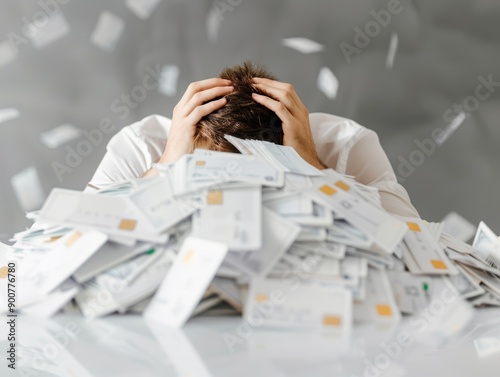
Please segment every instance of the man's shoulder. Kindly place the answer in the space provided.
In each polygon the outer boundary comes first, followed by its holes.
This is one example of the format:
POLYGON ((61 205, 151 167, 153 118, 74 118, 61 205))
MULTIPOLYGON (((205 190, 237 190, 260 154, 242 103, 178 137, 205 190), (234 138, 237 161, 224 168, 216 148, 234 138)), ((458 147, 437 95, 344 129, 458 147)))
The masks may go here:
POLYGON ((312 132, 316 140, 321 141, 330 141, 330 139, 334 139, 338 141, 341 139, 349 139, 356 138, 372 131, 359 124, 353 120, 336 115, 325 113, 311 113, 309 116, 312 132))
POLYGON ((169 133, 171 121, 169 118, 159 115, 153 114, 124 127, 112 137, 107 146, 107 150, 111 151, 119 149, 123 149, 124 145, 129 145, 139 149, 157 150, 164 148, 167 137, 169 133))
POLYGON ((161 115, 156 114, 152 114, 126 127, 137 137, 142 138, 149 139, 151 138, 166 139, 168 135, 170 128, 171 123, 171 119, 161 115))

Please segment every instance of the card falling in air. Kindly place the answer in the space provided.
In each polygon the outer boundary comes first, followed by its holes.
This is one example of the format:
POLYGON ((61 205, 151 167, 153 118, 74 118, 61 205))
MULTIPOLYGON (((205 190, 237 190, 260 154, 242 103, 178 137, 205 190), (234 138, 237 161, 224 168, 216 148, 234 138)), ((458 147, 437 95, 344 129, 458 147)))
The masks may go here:
POLYGON ((392 33, 386 62, 386 66, 388 69, 392 69, 393 67, 399 43, 398 33, 392 33))
POLYGON ((318 52, 324 50, 324 46, 314 41, 307 38, 302 38, 287 38, 282 40, 282 44, 287 47, 294 49, 302 53, 307 54, 318 52))
POLYGON ((17 119, 20 115, 20 114, 18 110, 14 108, 7 108, 5 109, 0 109, 0 124, 12 120, 17 119))
POLYGON ((460 126, 463 123, 467 116, 464 112, 460 112, 452 121, 449 125, 435 140, 438 145, 441 146, 460 126))
POLYGON ((12 62, 17 56, 16 50, 12 47, 8 40, 4 42, 0 43, 0 68, 12 62))
POLYGON ((212 7, 212 8, 208 14, 206 19, 206 23, 207 35, 210 42, 214 43, 217 41, 220 27, 222 21, 219 15, 214 7, 212 7))
POLYGON ((91 39, 92 43, 103 50, 112 51, 115 47, 119 39, 123 32, 125 27, 125 23, 121 18, 107 11, 103 11, 100 15, 97 25, 92 34, 91 39))
POLYGON ((74 139, 78 138, 81 134, 80 130, 76 127, 70 124, 65 124, 52 129, 41 134, 40 138, 42 142, 47 148, 54 149, 74 139))
POLYGON ((457 213, 451 211, 441 222, 445 223, 443 231, 460 240, 466 242, 474 236, 476 232, 477 227, 461 216, 457 213))
POLYGON ((161 1, 162 0, 127 0, 126 5, 132 12, 142 19, 148 19, 152 14, 161 1))
POLYGON ((34 34, 31 40, 32 45, 37 49, 41 49, 61 38, 68 34, 70 30, 69 24, 64 16, 62 12, 58 12, 50 17, 47 23, 43 27, 38 27, 33 24, 31 26, 34 31, 34 34))
POLYGON ((317 82, 318 88, 330 99, 335 99, 337 95, 339 84, 338 80, 331 70, 327 67, 323 67, 320 71, 317 82))
POLYGON ((160 76, 159 88, 159 92, 169 97, 175 96, 177 91, 177 85, 179 74, 179 68, 175 65, 167 65, 163 67, 160 76))
POLYGON ((25 211, 39 210, 45 199, 45 194, 42 188, 37 171, 35 167, 28 167, 17 174, 11 179, 11 183, 20 205, 25 211))

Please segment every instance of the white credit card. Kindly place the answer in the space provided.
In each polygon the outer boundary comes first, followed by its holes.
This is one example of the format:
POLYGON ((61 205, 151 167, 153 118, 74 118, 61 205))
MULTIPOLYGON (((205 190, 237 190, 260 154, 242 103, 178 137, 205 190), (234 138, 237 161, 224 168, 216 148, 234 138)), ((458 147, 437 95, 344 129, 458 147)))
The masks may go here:
POLYGON ((364 301, 354 301, 354 316, 355 320, 373 322, 383 324, 391 324, 399 322, 401 318, 401 314, 397 305, 385 270, 379 270, 370 268, 368 273, 366 285, 367 291, 364 301))
POLYGON ((297 174, 309 176, 322 176, 323 172, 306 162, 297 152, 294 148, 260 140, 256 140, 240 139, 236 137, 225 134, 225 138, 243 154, 252 155, 268 162, 282 171, 297 174))
POLYGON ((466 242, 473 237, 476 232, 477 227, 459 214, 455 212, 451 212, 445 216, 441 222, 445 223, 443 231, 460 240, 466 242))
POLYGON ((130 203, 126 197, 120 196, 101 195, 85 193, 78 191, 54 188, 41 209, 38 221, 53 224, 69 226, 92 228, 113 235, 131 237, 141 240, 162 243, 167 241, 169 235, 159 235, 152 224, 130 203))
POLYGON ((330 280, 337 281, 339 280, 341 271, 341 265, 339 261, 334 259, 328 258, 323 258, 319 263, 317 268, 311 276, 311 279, 315 280, 326 281, 330 280))
POLYGON ((92 230, 85 231, 81 230, 74 230, 57 241, 54 245, 54 249, 47 254, 38 266, 36 274, 31 276, 31 280, 39 289, 42 294, 47 294, 72 275, 79 267, 105 244, 108 238, 106 234, 92 230))
POLYGON ((429 289, 431 284, 431 278, 423 276, 416 276, 408 272, 402 271, 388 271, 388 276, 392 287, 396 302, 402 313, 409 314, 415 314, 426 308, 430 301, 429 289))
POLYGON ((319 227, 300 225, 301 230, 297 238, 297 241, 303 242, 314 241, 326 241, 328 236, 327 230, 325 228, 319 227))
POLYGON ((113 284, 127 286, 152 264, 157 262, 161 257, 162 251, 160 247, 160 250, 151 249, 150 251, 141 254, 112 268, 107 270, 101 274, 97 275, 95 279, 98 284, 112 286, 113 284))
POLYGON ((331 210, 322 205, 312 201, 312 213, 304 215, 286 215, 286 218, 298 224, 306 226, 327 227, 332 226, 334 220, 333 215, 331 210))
POLYGON ((114 242, 109 242, 102 246, 100 250, 93 255, 73 273, 73 277, 77 283, 83 283, 89 280, 104 271, 120 264, 130 259, 151 249, 153 244, 141 242, 131 247, 126 245, 122 245, 114 242))
POLYGON ((242 300, 241 296, 240 287, 235 279, 225 278, 218 276, 214 278, 210 287, 217 295, 234 308, 241 313, 242 311, 242 300))
POLYGON ((56 148, 68 142, 81 136, 81 132, 78 128, 73 125, 69 124, 64 124, 40 134, 40 139, 45 146, 51 149, 56 148))
POLYGON ((325 178, 313 178, 313 186, 307 191, 311 197, 329 208, 344 218, 351 224, 362 231, 381 249, 387 253, 392 253, 403 238, 408 229, 404 223, 370 203, 355 196, 350 194, 351 186, 341 179, 331 183, 328 178, 330 174, 325 178))
POLYGON ((144 316, 171 327, 179 327, 183 326, 199 302, 216 273, 228 251, 227 246, 220 243, 188 237, 184 242, 171 268, 151 302, 145 311, 144 316))
POLYGON ((61 284, 61 285, 46 296, 45 296, 38 302, 25 306, 21 311, 22 313, 33 317, 44 318, 50 318, 55 314, 77 295, 80 288, 72 279, 68 279, 61 284))
POLYGON ((488 262, 492 263, 496 267, 500 268, 500 240, 494 232, 482 221, 481 221, 477 230, 473 243, 473 248, 481 254, 488 262))
POLYGON ((227 255, 225 262, 248 274, 255 275, 265 275, 269 273, 282 256, 291 246, 298 236, 300 229, 297 225, 283 218, 267 208, 262 208, 262 213, 263 241, 262 246, 259 250, 240 253, 231 253, 227 255))
POLYGON ((152 14, 161 1, 162 0, 126 0, 125 5, 134 13, 141 19, 148 19, 152 14))
POLYGON ((129 285, 115 284, 108 286, 97 283, 96 278, 92 279, 84 284, 82 289, 75 298, 79 308, 83 315, 88 319, 104 316, 118 310, 123 311, 130 306, 135 304, 152 295, 157 289, 168 272, 172 265, 175 255, 174 251, 168 248, 165 250, 160 250, 161 259, 150 265, 135 279, 129 285))
POLYGON ((161 233, 189 216, 196 211, 197 207, 191 203, 182 201, 174 198, 173 193, 168 178, 164 177, 160 177, 151 181, 151 183, 138 189, 130 194, 129 199, 135 206, 137 210, 141 212, 149 221, 153 226, 156 233, 161 233))
POLYGON ((249 182, 255 184, 274 187, 282 187, 284 184, 284 172, 278 170, 266 162, 257 158, 250 156, 239 156, 239 158, 233 158, 229 152, 228 156, 214 155, 208 155, 204 156, 194 155, 188 163, 188 168, 187 179, 190 181, 198 181, 239 182, 249 182))
POLYGON ((98 22, 91 36, 91 42, 98 47, 104 50, 110 51, 114 49, 125 28, 125 23, 123 19, 108 11, 102 11, 99 17, 98 22))
POLYGON ((298 282, 294 280, 271 279, 259 277, 254 277, 251 282, 244 314, 244 318, 249 324, 256 323, 261 323, 266 326, 279 327, 306 328, 328 329, 341 333, 349 333, 352 328, 352 295, 350 290, 332 285, 307 282, 298 282))
POLYGON ((298 252, 303 249, 303 254, 315 254, 323 256, 329 258, 340 260, 344 258, 346 253, 346 246, 342 244, 331 242, 325 241, 327 242, 295 242, 293 246, 289 252, 298 252))
MULTIPOLYGON (((0 68, 11 63, 17 56, 17 49, 14 49, 10 41, 6 40, 0 44, 0 68)), ((19 116, 19 112, 17 110, 11 114, 17 115, 13 117, 9 116, 9 108, 5 114, 3 109, 0 109, 0 124, 11 119, 15 119, 19 116)))
POLYGON ((443 248, 439 244, 429 231, 423 221, 418 218, 404 218, 409 230, 404 237, 404 241, 417 266, 411 264, 408 266, 413 274, 435 274, 439 275, 458 274, 458 271, 450 260, 446 255, 443 248))
POLYGON ((309 198, 300 193, 291 193, 293 194, 282 198, 267 200, 264 203, 265 206, 282 215, 282 216, 297 215, 313 215, 313 201, 309 198))
POLYGON ((193 236, 201 239, 205 239, 226 244, 230 251, 250 251, 257 250, 262 247, 262 209, 261 186, 244 188, 217 190, 211 190, 207 192, 206 199, 206 206, 195 213, 192 220, 193 228, 193 236))
POLYGON ((67 20, 62 12, 55 12, 41 25, 39 26, 34 23, 27 26, 34 28, 35 33, 30 39, 32 44, 36 49, 40 49, 52 43, 68 34, 70 32, 70 28, 67 20))
POLYGON ((300 52, 305 54, 309 54, 321 51, 323 51, 325 47, 317 42, 310 39, 299 37, 294 38, 286 38, 281 40, 283 45, 296 50, 300 52))
POLYGON ((457 290, 460 294, 461 297, 465 299, 473 297, 478 296, 485 293, 485 290, 476 279, 468 274, 460 265, 455 265, 459 271, 458 275, 449 276, 448 279, 451 283, 457 290))

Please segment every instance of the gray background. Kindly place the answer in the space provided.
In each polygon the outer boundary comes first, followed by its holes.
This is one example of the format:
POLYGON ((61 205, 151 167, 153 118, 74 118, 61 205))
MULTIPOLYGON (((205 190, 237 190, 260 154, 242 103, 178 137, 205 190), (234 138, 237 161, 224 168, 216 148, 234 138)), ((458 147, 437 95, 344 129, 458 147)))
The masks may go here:
MULTIPOLYGON (((40 143, 40 133, 65 123, 89 130, 97 128, 100 120, 108 117, 120 128, 152 113, 169 115, 189 82, 217 75, 222 67, 250 59, 263 63, 283 81, 292 82, 309 110, 333 113, 353 119, 378 133, 396 171, 402 158, 408 159, 417 148, 414 141, 430 138, 433 130, 448 125, 442 116, 455 103, 462 103, 467 96, 473 95, 480 76, 500 81, 500 0, 456 0, 402 1, 404 12, 393 16, 391 22, 348 64, 339 46, 343 42, 353 44, 355 26, 363 29, 372 18, 371 10, 387 9, 388 1, 315 1, 293 0, 287 1, 245 0, 223 15, 216 40, 211 41, 207 33, 207 16, 215 4, 211 1, 185 1, 163 0, 149 20, 141 20, 118 0, 71 0, 60 7, 71 28, 69 34, 42 49, 36 49, 30 44, 21 45, 16 60, 0 69, 0 108, 16 107, 22 114, 18 119, 0 125, 1 177, 0 236, 4 242, 9 235, 30 224, 18 203, 11 185, 11 177, 26 167, 36 166, 46 195, 55 186, 78 189, 83 188, 105 153, 105 145, 110 135, 76 168, 59 182, 51 166, 54 161, 64 162, 67 145, 75 147, 81 138, 53 150, 40 143), (169 98, 155 90, 123 120, 111 109, 110 102, 141 84, 147 68, 159 65, 175 64, 180 68, 177 94, 169 98), (125 30, 113 52, 102 51, 89 41, 101 10, 108 10, 125 20, 125 30), (319 91, 316 83, 319 71, 324 66, 329 67, 340 80, 338 97, 332 101, 319 91), (281 39, 291 37, 306 37, 325 45, 325 51, 307 55, 281 45, 281 39), (398 32, 399 46, 392 71, 385 63, 392 32, 398 32)), ((489 100, 483 101, 450 138, 425 159, 403 183, 422 217, 430 221, 439 220, 450 211, 457 211, 474 223, 484 220, 500 234, 498 162, 500 155, 498 145, 499 94, 495 91, 489 100)), ((0 0, 0 42, 6 40, 9 33, 21 33, 24 16, 31 20, 43 1, 0 0)), ((227 4, 240 3, 235 0, 219 0, 227 4)))

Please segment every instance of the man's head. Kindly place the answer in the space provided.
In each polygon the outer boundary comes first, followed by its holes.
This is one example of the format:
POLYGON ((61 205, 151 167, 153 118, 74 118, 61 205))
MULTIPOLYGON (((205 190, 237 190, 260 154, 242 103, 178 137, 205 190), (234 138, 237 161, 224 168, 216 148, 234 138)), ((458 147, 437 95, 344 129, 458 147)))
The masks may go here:
POLYGON ((265 94, 253 87, 252 78, 257 77, 276 79, 261 66, 250 62, 246 62, 240 65, 225 68, 218 76, 231 81, 234 89, 230 94, 226 96, 227 102, 223 107, 206 116, 197 124, 194 142, 194 146, 215 150, 233 152, 238 152, 224 137, 225 133, 243 139, 254 139, 270 141, 282 145, 283 139, 281 121, 274 112, 253 100, 252 93, 265 94))

